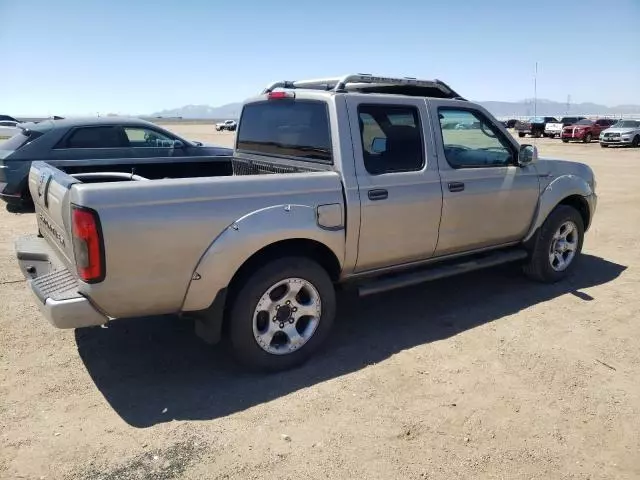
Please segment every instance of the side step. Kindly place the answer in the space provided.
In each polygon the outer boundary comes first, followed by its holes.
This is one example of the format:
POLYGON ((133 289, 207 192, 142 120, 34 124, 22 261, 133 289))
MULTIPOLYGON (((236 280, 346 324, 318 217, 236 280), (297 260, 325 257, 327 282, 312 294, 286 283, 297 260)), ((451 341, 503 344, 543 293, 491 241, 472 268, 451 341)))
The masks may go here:
POLYGON ((359 296, 364 296, 390 290, 414 285, 451 276, 502 264, 525 259, 529 254, 523 249, 512 249, 514 250, 500 251, 491 253, 471 259, 460 259, 455 263, 448 262, 444 265, 435 265, 431 267, 426 267, 418 271, 413 270, 408 273, 401 273, 384 277, 364 283, 358 287, 359 296))

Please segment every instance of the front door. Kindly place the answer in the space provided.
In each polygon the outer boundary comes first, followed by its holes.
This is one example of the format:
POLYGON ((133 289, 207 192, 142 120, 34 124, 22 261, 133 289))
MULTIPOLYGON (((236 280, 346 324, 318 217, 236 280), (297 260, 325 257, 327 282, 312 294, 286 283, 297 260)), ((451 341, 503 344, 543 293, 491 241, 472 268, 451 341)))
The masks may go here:
POLYGON ((508 137, 487 112, 480 108, 460 106, 460 102, 429 100, 430 114, 434 124, 443 193, 442 217, 436 255, 444 255, 463 252, 515 242, 524 238, 533 220, 539 197, 539 180, 535 164, 522 167, 517 165, 518 144, 508 137))
POLYGON ((349 95, 346 99, 350 122, 355 159, 355 168, 359 189, 361 209, 358 255, 355 270, 361 272, 423 260, 433 255, 437 242, 442 202, 442 193, 435 155, 430 137, 430 123, 424 99, 416 98, 372 98, 365 95, 349 95))

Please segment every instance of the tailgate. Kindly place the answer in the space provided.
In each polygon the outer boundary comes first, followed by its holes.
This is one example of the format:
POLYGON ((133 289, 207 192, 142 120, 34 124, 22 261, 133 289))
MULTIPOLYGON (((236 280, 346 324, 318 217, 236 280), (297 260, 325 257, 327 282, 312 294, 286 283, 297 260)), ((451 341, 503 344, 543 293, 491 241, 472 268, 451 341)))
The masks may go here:
POLYGON ((40 234, 47 239, 48 243, 60 254, 62 260, 69 265, 73 265, 73 248, 71 236, 70 211, 71 213, 69 195, 72 184, 81 182, 74 178, 44 162, 33 162, 29 174, 29 188, 35 207, 37 221, 40 234))

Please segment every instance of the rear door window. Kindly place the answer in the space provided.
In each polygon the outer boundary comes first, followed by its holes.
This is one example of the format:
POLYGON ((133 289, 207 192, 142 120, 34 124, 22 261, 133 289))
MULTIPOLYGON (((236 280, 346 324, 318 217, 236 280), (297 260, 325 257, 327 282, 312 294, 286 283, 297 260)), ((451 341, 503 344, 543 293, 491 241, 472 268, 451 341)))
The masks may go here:
POLYGON ((79 148, 121 148, 128 147, 128 143, 121 129, 116 126, 101 126, 99 127, 84 127, 75 129, 66 140, 55 148, 68 148, 72 149, 79 148))
POLYGON ((309 161, 328 163, 333 162, 327 105, 321 101, 281 99, 249 104, 244 107, 239 125, 237 148, 240 151, 269 155, 292 157, 309 161))
POLYGON ((387 174, 397 172, 417 171, 422 169, 425 163, 424 150, 418 111, 415 107, 399 106, 383 104, 379 105, 362 105, 358 106, 358 112, 364 164, 367 171, 373 175, 387 174))

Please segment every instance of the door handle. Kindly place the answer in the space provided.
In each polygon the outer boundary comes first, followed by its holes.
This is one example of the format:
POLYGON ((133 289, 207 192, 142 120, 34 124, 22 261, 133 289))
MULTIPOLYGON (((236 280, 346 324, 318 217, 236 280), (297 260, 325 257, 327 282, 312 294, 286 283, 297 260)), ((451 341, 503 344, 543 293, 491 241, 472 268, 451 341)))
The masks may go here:
POLYGON ((373 201, 378 200, 383 200, 388 198, 388 191, 385 189, 373 189, 368 191, 368 198, 373 201))
POLYGON ((448 184, 448 188, 450 192, 460 192, 464 190, 466 185, 462 182, 449 182, 448 184))

